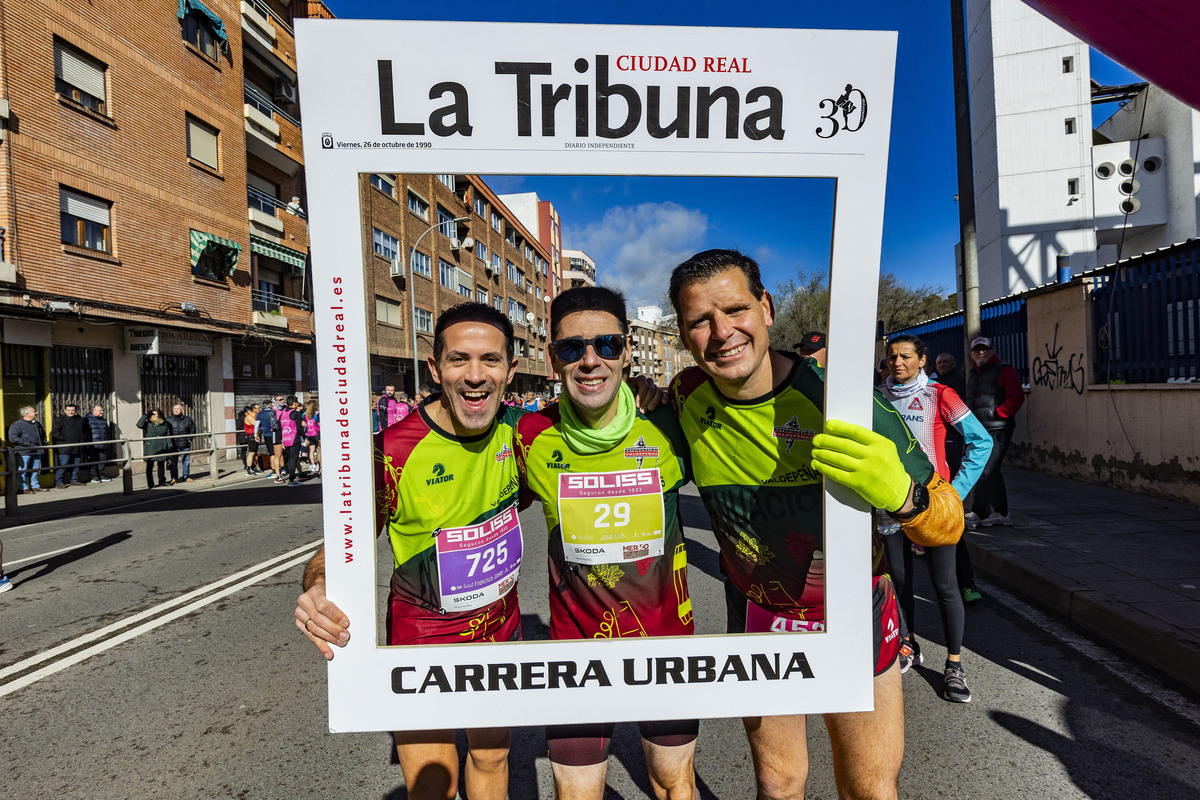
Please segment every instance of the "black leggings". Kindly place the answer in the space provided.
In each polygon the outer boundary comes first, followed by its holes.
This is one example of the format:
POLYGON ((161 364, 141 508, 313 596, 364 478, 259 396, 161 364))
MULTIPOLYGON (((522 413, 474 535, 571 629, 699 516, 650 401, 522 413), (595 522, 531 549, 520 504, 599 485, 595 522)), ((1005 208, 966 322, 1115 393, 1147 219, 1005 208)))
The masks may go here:
MULTIPOLYGON (((938 547, 926 547, 924 557, 936 595, 947 650, 950 655, 960 655, 965 622, 963 601, 956 577, 956 545, 947 545, 938 547)), ((902 634, 907 638, 911 636, 915 627, 915 606, 912 582, 910 578, 913 564, 913 556, 909 539, 901 532, 883 536, 890 575, 896 588, 902 613, 902 634)))

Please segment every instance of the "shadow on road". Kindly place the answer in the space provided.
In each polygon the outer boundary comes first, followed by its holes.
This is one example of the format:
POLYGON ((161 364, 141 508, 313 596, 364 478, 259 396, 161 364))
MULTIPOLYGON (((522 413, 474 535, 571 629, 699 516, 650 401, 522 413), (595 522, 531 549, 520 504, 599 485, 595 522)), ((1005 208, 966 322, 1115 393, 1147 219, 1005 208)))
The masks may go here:
POLYGON ((44 577, 60 568, 82 560, 131 538, 132 532, 127 530, 113 533, 86 545, 65 552, 23 565, 19 568, 8 571, 8 575, 15 586, 44 577), (35 570, 38 572, 25 577, 17 578, 35 570))

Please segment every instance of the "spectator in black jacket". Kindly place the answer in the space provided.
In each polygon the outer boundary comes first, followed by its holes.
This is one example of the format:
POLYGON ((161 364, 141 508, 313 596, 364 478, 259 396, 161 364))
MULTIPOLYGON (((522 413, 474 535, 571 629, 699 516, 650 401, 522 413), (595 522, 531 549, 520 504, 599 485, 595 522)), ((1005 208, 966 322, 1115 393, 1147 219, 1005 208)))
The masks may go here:
MULTIPOLYGON (((95 405, 85 419, 91 428, 92 442, 102 442, 111 438, 108 420, 104 416, 104 408, 100 405, 95 405)), ((91 467, 92 483, 107 482, 111 480, 104 473, 105 465, 102 463, 96 463, 91 467)), ((93 445, 91 457, 87 460, 102 462, 107 458, 108 446, 103 444, 93 445)))
MULTIPOLYGON (((172 450, 176 453, 170 456, 169 467, 171 477, 170 484, 180 481, 185 482, 192 482, 190 475, 190 460, 191 438, 177 438, 172 440, 172 450), (182 454, 182 473, 179 472, 179 454, 182 454)), ((165 421, 172 436, 194 435, 197 431, 194 420, 184 413, 184 406, 177 402, 172 408, 172 414, 165 421)))
POLYGON ((20 408, 21 417, 10 426, 8 433, 9 444, 15 447, 19 461, 20 479, 20 486, 23 494, 31 494, 38 491, 47 491, 38 485, 38 470, 41 466, 42 449, 46 441, 44 429, 37 420, 38 412, 32 405, 20 408))
POLYGON ((56 445, 55 449, 59 466, 55 474, 55 488, 66 488, 73 484, 79 484, 79 465, 82 460, 81 450, 91 451, 90 447, 82 448, 77 445, 92 441, 92 432, 89 423, 78 414, 78 405, 69 402, 64 408, 64 413, 54 421, 51 432, 52 443, 56 445), (69 479, 67 475, 67 467, 71 467, 69 479))
POLYGON ((149 488, 154 488, 153 471, 156 463, 159 477, 159 485, 167 485, 166 476, 166 461, 171 450, 171 440, 163 437, 168 436, 170 430, 163 416, 161 409, 155 408, 140 417, 135 426, 144 431, 143 454, 145 458, 147 483, 149 488))

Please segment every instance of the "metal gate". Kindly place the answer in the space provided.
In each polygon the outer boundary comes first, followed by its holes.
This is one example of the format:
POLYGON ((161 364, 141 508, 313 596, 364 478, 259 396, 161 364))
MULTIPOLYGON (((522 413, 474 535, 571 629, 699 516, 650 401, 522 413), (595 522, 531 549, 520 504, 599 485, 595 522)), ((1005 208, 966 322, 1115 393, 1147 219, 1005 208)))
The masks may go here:
POLYGON ((106 419, 113 419, 113 355, 110 349, 55 346, 50 350, 50 392, 52 416, 56 418, 67 404, 76 404, 81 416, 88 414, 95 405, 102 405, 106 419))
POLYGON ((186 413, 194 419, 199 430, 208 430, 207 389, 206 385, 207 359, 202 357, 167 355, 147 355, 142 357, 141 368, 141 396, 143 412, 158 407, 166 415, 171 414, 171 408, 176 402, 184 404, 186 413))

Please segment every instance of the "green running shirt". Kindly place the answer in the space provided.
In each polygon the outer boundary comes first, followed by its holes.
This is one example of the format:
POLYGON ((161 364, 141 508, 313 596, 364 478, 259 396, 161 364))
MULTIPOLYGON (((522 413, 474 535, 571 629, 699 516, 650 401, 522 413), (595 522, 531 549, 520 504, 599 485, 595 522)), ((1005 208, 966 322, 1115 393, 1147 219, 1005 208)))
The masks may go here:
MULTIPOLYGON (((679 374, 670 386, 671 399, 691 449, 693 477, 710 516, 721 553, 721 565, 727 579, 738 592, 775 613, 803 620, 824 620, 823 489, 821 474, 811 467, 812 438, 823 429, 824 372, 812 359, 798 359, 783 353, 794 361, 788 376, 778 388, 762 397, 746 401, 725 398, 701 368, 693 367, 679 374)), ((932 467, 896 410, 874 392, 873 429, 894 441, 906 469, 914 479, 925 482, 932 476, 932 467)), ((880 574, 880 558, 877 550, 875 574, 880 574)))
MULTIPOLYGON (((494 611, 500 600, 482 606, 478 598, 513 593, 505 605, 505 620, 515 611, 515 569, 520 550, 518 539, 498 535, 489 548, 448 550, 449 546, 466 548, 466 544, 446 545, 440 559, 437 544, 439 530, 481 526, 453 538, 459 541, 489 535, 486 523, 502 516, 507 520, 517 512, 519 481, 512 445, 515 424, 524 412, 503 405, 492 427, 478 436, 461 438, 439 428, 428 416, 424 407, 376 435, 374 452, 377 529, 388 534, 394 557, 394 571, 391 583, 392 610, 405 603, 404 616, 436 622, 444 630, 458 618, 467 622, 487 617, 489 624, 496 623, 494 611), (442 585, 441 574, 455 576, 452 585, 442 585)), ((488 638, 485 631, 477 631, 471 638, 488 638)))
POLYGON ((525 485, 541 499, 549 531, 551 639, 610 638, 692 634, 695 625, 686 580, 686 555, 677 491, 690 480, 687 446, 673 411, 662 407, 648 415, 638 412, 631 429, 624 439, 605 452, 585 456, 571 451, 564 440, 559 405, 526 415, 518 422, 515 442, 518 463, 525 485), (650 479, 654 469, 660 474, 656 485, 650 479))

